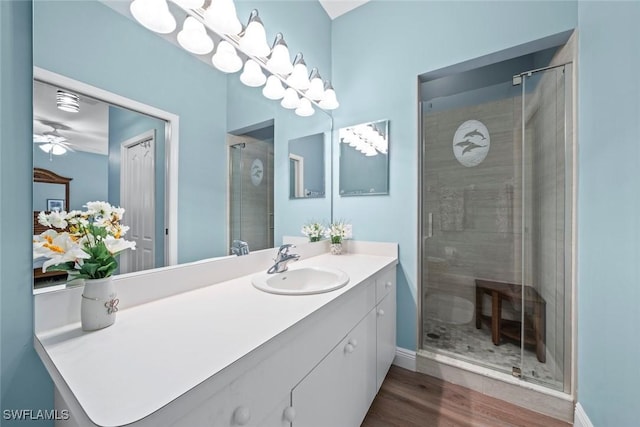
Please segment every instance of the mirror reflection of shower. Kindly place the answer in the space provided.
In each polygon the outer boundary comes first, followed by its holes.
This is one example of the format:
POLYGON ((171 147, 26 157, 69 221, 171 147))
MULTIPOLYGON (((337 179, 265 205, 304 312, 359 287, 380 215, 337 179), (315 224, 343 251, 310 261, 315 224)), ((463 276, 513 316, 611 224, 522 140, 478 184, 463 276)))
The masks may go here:
POLYGON ((250 251, 274 247, 274 141, 274 129, 272 124, 249 131, 241 132, 236 135, 229 134, 227 139, 229 148, 229 171, 230 175, 229 184, 230 209, 229 216, 229 248, 230 252, 234 241, 242 241, 247 243, 250 251))

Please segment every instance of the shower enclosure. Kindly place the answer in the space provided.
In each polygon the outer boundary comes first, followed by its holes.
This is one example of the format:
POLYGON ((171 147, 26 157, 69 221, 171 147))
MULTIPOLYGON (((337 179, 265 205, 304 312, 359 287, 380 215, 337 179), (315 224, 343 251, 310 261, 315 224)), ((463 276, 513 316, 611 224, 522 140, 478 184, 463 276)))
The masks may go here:
POLYGON ((251 251, 274 247, 274 209, 273 186, 274 175, 273 162, 274 157, 273 134, 271 129, 271 135, 263 135, 258 138, 247 136, 230 136, 229 153, 229 169, 230 173, 229 186, 230 203, 229 220, 229 249, 235 239, 247 242, 251 251))
POLYGON ((522 72, 500 82, 492 81, 482 86, 462 85, 464 89, 428 99, 422 97, 421 210, 421 348, 425 351, 450 357, 511 374, 524 380, 562 391, 570 388, 571 344, 571 225, 572 211, 571 64, 522 72))

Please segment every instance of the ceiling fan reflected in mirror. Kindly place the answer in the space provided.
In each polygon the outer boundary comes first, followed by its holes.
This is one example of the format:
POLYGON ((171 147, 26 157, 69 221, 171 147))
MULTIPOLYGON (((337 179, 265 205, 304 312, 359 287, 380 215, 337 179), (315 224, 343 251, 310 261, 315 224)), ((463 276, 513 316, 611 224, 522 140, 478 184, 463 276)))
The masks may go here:
POLYGON ((66 138, 58 133, 58 128, 51 126, 53 130, 44 132, 40 134, 33 134, 33 141, 41 150, 50 155, 50 160, 52 160, 54 155, 63 155, 67 153, 67 151, 74 151, 66 138))

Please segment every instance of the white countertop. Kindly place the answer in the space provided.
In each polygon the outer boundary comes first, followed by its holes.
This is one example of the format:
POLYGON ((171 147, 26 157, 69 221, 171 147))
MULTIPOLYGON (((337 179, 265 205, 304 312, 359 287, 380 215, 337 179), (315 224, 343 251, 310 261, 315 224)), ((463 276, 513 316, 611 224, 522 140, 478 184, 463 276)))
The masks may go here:
POLYGON ((374 274, 397 261, 395 257, 355 254, 336 256, 324 254, 290 264, 290 270, 312 265, 341 269, 349 275, 350 281, 345 287, 323 294, 297 296, 275 295, 255 289, 251 283, 252 274, 119 311, 115 325, 99 331, 82 332, 79 322, 37 333, 36 338, 41 344, 40 352, 49 368, 57 371, 91 420, 100 426, 121 426, 140 420, 177 398, 283 332, 374 274))

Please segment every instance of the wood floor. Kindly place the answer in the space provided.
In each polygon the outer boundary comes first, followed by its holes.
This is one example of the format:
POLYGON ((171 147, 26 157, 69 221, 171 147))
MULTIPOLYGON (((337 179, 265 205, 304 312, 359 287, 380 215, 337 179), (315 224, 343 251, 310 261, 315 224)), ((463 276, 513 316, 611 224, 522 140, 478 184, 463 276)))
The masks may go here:
POLYGON ((424 427, 459 426, 516 427, 570 427, 570 424, 549 417, 482 394, 457 385, 451 384, 429 376, 392 366, 361 427, 424 427))

